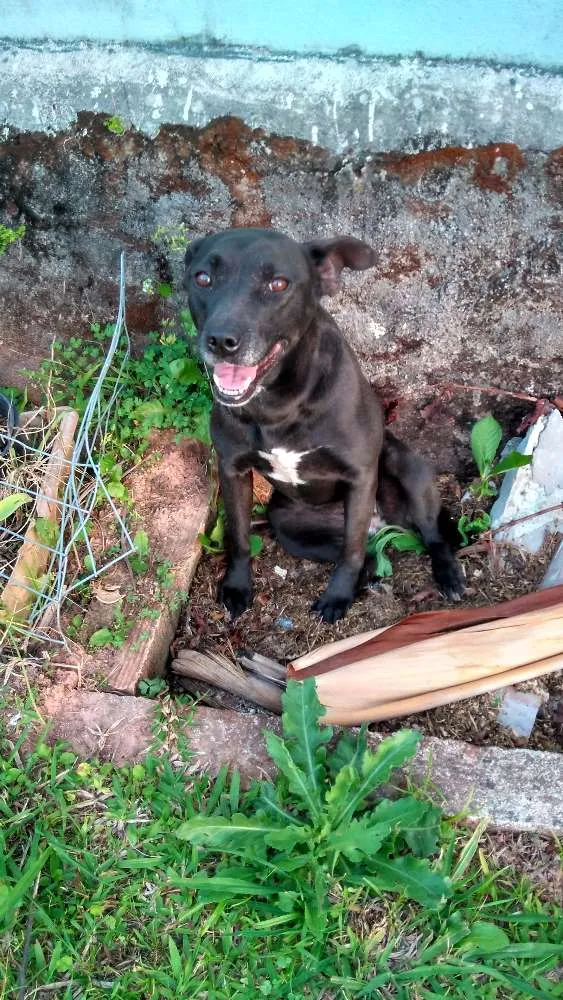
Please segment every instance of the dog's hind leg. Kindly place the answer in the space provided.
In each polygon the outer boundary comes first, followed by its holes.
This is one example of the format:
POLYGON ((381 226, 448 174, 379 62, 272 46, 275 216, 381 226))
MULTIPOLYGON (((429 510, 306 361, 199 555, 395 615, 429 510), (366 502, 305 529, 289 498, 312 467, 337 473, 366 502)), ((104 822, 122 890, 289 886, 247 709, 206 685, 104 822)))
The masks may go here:
POLYGON ((275 537, 282 547, 293 556, 318 562, 337 562, 341 555, 344 537, 344 514, 342 504, 334 503, 314 506, 288 498, 275 489, 267 508, 268 519, 275 537))
POLYGON ((434 578, 444 596, 451 600, 459 600, 465 588, 462 570, 453 550, 458 540, 457 530, 446 510, 442 506, 438 490, 434 481, 431 469, 424 459, 412 451, 386 430, 380 462, 380 486, 378 494, 378 504, 386 520, 417 529, 426 545, 430 556, 434 578))

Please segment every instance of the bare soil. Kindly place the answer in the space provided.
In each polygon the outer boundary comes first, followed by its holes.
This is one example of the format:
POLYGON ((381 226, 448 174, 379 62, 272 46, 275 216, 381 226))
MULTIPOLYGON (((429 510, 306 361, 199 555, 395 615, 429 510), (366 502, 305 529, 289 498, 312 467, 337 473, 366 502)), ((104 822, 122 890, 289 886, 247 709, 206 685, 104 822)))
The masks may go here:
MULTIPOLYGON (((393 576, 373 584, 361 594, 343 621, 333 625, 323 624, 310 610, 311 604, 326 585, 330 568, 310 562, 300 562, 287 554, 265 534, 263 552, 254 560, 255 592, 254 607, 233 624, 216 601, 217 586, 224 569, 223 557, 204 555, 191 588, 189 605, 173 647, 174 652, 186 647, 218 651, 231 658, 244 647, 285 663, 320 645, 396 622, 412 612, 444 608, 444 603, 433 587, 428 558, 409 554, 392 554, 393 576)), ((479 745, 507 747, 521 746, 561 752, 563 748, 563 674, 557 673, 518 685, 518 690, 532 690, 543 698, 531 737, 525 743, 496 722, 501 693, 492 693, 404 718, 376 724, 379 732, 390 732, 405 725, 415 726, 427 735, 460 739, 479 745)), ((537 556, 531 557, 514 548, 496 545, 489 549, 478 545, 460 553, 466 573, 467 590, 461 606, 481 606, 500 602, 534 591, 541 580, 558 538, 552 537, 537 556)), ((212 693, 210 703, 252 712, 256 708, 229 695, 212 693)), ((181 678, 173 679, 181 690, 181 678)))

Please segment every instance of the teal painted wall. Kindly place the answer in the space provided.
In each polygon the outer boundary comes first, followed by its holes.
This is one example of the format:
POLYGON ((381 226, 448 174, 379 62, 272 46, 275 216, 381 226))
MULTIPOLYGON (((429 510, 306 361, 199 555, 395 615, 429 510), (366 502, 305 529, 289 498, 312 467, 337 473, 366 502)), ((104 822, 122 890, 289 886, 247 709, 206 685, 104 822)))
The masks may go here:
POLYGON ((563 67, 563 0, 381 0, 284 0, 275 4, 257 0, 77 0, 0 0, 0 37, 12 39, 43 39, 162 43, 203 35, 231 44, 301 52, 333 52, 344 47, 358 46, 366 53, 385 56, 411 55, 419 51, 427 57, 479 58, 549 67, 563 67))

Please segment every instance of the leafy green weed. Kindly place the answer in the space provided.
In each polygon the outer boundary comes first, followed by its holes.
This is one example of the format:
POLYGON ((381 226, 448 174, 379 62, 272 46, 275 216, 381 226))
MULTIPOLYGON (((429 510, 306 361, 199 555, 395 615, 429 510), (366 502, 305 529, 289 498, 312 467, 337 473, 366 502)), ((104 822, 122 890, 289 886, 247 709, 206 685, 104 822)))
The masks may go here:
POLYGON ((493 416, 489 415, 482 418, 474 424, 471 433, 471 446, 472 454, 479 472, 479 478, 471 485, 470 489, 474 496, 479 499, 496 495, 497 489, 493 479, 511 470, 530 464, 532 457, 513 450, 495 465, 495 460, 502 436, 502 428, 493 416))
POLYGON ((90 637, 88 643, 90 649, 98 649, 106 647, 121 648, 124 644, 133 627, 133 622, 128 620, 121 609, 118 607, 114 613, 113 622, 111 627, 103 627, 95 631, 90 637))
MULTIPOLYGON (((120 500, 124 491, 122 462, 129 464, 146 450, 150 433, 154 428, 169 429, 209 444, 209 417, 211 406, 211 395, 206 374, 197 357, 195 346, 195 331, 188 314, 183 313, 183 335, 171 332, 149 334, 147 346, 140 357, 130 358, 122 372, 123 350, 118 350, 104 383, 103 393, 107 400, 118 387, 120 392, 109 426, 104 446, 103 475, 110 485, 110 493, 120 500)), ((39 375, 39 386, 44 389, 48 387, 55 403, 68 405, 69 401, 82 415, 105 359, 108 344, 113 334, 113 326, 91 326, 90 337, 73 337, 64 345, 55 343, 53 359, 43 363, 39 375)))
POLYGON ((385 525, 375 534, 369 537, 366 548, 367 552, 375 558, 375 574, 379 577, 387 577, 392 575, 392 564, 384 550, 390 546, 400 552, 413 552, 420 555, 426 552, 426 547, 421 537, 416 532, 397 525, 385 525))
POLYGON ((13 228, 0 224, 0 256, 2 256, 11 245, 22 240, 26 231, 26 226, 23 224, 13 228))

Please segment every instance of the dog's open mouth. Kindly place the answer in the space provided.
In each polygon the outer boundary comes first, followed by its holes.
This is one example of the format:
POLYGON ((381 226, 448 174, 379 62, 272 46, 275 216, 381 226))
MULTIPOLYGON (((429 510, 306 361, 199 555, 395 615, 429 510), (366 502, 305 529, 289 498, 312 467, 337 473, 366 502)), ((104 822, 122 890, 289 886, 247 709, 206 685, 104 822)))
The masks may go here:
POLYGON ((277 361, 284 348, 284 341, 278 341, 258 365, 250 366, 231 364, 223 362, 216 364, 213 370, 213 381, 221 396, 234 402, 242 402, 248 400, 253 394, 261 380, 277 361))

